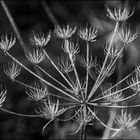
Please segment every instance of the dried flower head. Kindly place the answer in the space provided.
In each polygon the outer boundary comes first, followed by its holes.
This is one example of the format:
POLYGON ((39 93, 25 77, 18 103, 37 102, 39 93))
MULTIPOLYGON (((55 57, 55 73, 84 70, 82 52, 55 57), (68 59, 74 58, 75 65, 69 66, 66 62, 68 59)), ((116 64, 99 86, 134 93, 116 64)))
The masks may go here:
POLYGON ((69 72, 73 71, 73 67, 72 64, 71 64, 69 59, 68 56, 65 58, 62 56, 61 59, 58 64, 59 65, 59 69, 60 69, 62 73, 69 73, 69 72))
MULTIPOLYGON (((103 76, 107 77, 111 76, 114 72, 115 70, 115 66, 111 66, 113 67, 108 67, 103 69, 102 74, 103 76)), ((100 64, 98 63, 99 64, 95 67, 96 69, 96 71, 99 75, 100 73, 102 68, 100 64)))
POLYGON ((108 50, 108 45, 107 43, 104 49, 105 55, 108 53, 109 57, 112 59, 116 58, 117 56, 119 58, 123 56, 122 52, 123 52, 120 47, 119 47, 117 43, 115 44, 110 48, 109 53, 108 50))
POLYGON ((20 74, 21 68, 19 64, 18 64, 14 61, 10 62, 9 62, 7 67, 4 68, 4 71, 7 76, 8 76, 14 81, 15 78, 20 74))
POLYGON ((94 117, 94 115, 85 107, 83 107, 79 112, 77 115, 78 116, 75 116, 76 121, 80 122, 81 124, 81 122, 86 124, 92 121, 94 117))
POLYGON ((115 20, 116 22, 123 21, 127 20, 129 17, 133 15, 134 11, 133 9, 131 13, 129 8, 127 8, 120 6, 121 7, 116 7, 113 9, 111 9, 107 8, 107 16, 111 19, 115 20))
POLYGON ((38 46, 42 47, 47 45, 51 37, 51 32, 50 32, 46 35, 42 32, 37 32, 33 31, 33 35, 31 36, 30 37, 30 41, 32 45, 38 46))
POLYGON ((25 55, 30 62, 36 64, 38 64, 44 60, 45 56, 44 52, 41 48, 37 47, 35 48, 34 48, 31 50, 28 49, 28 50, 25 55))
POLYGON ((76 31, 76 27, 73 27, 69 25, 62 27, 58 25, 56 27, 55 25, 55 30, 54 31, 56 35, 58 38, 67 39, 71 37, 76 31))
MULTIPOLYGON (((76 81, 74 85, 74 91, 71 91, 71 93, 73 93, 78 96, 81 97, 81 96, 84 97, 85 91, 86 90, 85 87, 85 83, 80 83, 80 87, 79 85, 77 81, 76 81)), ((83 98, 82 97, 82 99, 83 99, 83 98)))
POLYGON ((79 37, 84 40, 87 41, 91 42, 95 42, 97 40, 95 39, 97 35, 97 30, 93 27, 88 27, 90 28, 86 27, 84 28, 80 28, 79 32, 78 33, 79 37))
POLYGON ((135 76, 134 76, 127 82, 130 87, 131 85, 131 89, 135 92, 136 92, 140 93, 140 81, 139 83, 140 79, 139 81, 140 78, 138 73, 137 72, 135 76))
POLYGON ((115 120, 115 124, 119 127, 118 131, 117 131, 111 136, 114 136, 119 133, 126 130, 130 131, 136 128, 136 124, 137 124, 140 118, 133 118, 131 114, 126 111, 123 110, 125 109, 121 109, 121 114, 116 116, 115 120))
POLYGON ((1 108, 6 98, 7 89, 5 87, 4 90, 1 84, 0 87, 0 106, 1 108))
POLYGON ((104 97, 105 102, 110 103, 115 103, 121 101, 123 98, 122 92, 116 92, 118 91, 116 87, 116 89, 112 88, 111 90, 112 84, 110 84, 107 86, 101 87, 102 92, 102 96, 104 97))
POLYGON ((60 103, 58 99, 57 100, 57 101, 53 103, 49 98, 48 101, 49 102, 44 102, 44 106, 42 106, 42 109, 41 107, 37 113, 42 114, 44 114, 44 117, 47 118, 48 118, 48 115, 52 116, 49 118, 53 119, 58 116, 65 112, 67 110, 64 108, 60 108, 60 103))
POLYGON ((39 84, 35 83, 32 88, 28 88, 27 87, 26 92, 28 96, 29 101, 30 100, 39 101, 46 101, 46 96, 47 98, 48 92, 47 87, 43 88, 41 88, 41 86, 39 84))
POLYGON ((8 36, 7 34, 5 34, 1 36, 0 47, 4 52, 9 51, 10 48, 14 45, 16 41, 16 37, 11 35, 12 36, 8 36))
POLYGON ((136 39, 138 35, 137 34, 137 33, 132 34, 130 30, 130 28, 124 28, 126 29, 121 28, 118 32, 118 34, 122 42, 126 44, 130 43, 136 39))
POLYGON ((69 54, 69 56, 71 60, 75 60, 75 54, 79 53, 79 48, 78 44, 74 45, 74 43, 68 40, 64 40, 64 45, 63 43, 62 49, 63 49, 65 53, 69 54))
POLYGON ((93 125, 93 124, 92 120, 96 117, 85 107, 82 107, 78 113, 75 117, 75 119, 74 120, 78 123, 80 124, 77 130, 71 134, 74 134, 78 132, 79 132, 79 131, 82 127, 84 125, 93 125))
POLYGON ((46 124, 43 128, 42 130, 42 134, 43 134, 46 127, 58 116, 65 112, 67 110, 64 108, 60 108, 60 104, 58 99, 55 103, 51 102, 50 98, 49 100, 48 98, 48 104, 47 102, 43 102, 44 106, 38 110, 36 110, 36 114, 37 113, 46 118, 48 120, 49 119, 51 120, 47 123, 46 124))
POLYGON ((94 61, 92 56, 91 56, 88 64, 86 58, 82 58, 81 61, 81 66, 85 67, 85 68, 89 67, 87 68, 90 69, 97 66, 97 60, 96 56, 94 61))

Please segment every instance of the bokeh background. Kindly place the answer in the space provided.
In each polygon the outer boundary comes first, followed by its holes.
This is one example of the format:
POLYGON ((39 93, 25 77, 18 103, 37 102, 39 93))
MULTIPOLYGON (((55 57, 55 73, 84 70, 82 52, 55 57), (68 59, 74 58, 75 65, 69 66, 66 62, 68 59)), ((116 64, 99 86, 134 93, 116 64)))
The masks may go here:
MULTIPOLYGON (((97 40, 91 48, 93 55, 97 56, 101 61, 104 55, 103 48, 103 44, 109 40, 112 31, 114 27, 114 22, 109 19, 106 15, 106 6, 114 6, 120 2, 113 0, 114 1, 99 0, 101 1, 93 0, 88 1, 80 0, 71 1, 69 0, 48 0, 41 2, 41 0, 11 0, 13 1, 7 0, 5 2, 20 32, 25 43, 27 48, 30 47, 29 34, 34 30, 40 30, 47 33, 50 30, 54 30, 54 24, 64 25, 69 24, 76 25, 77 27, 84 26, 88 24, 94 26, 98 29, 98 35, 97 40), (48 9, 51 11, 55 18, 51 20, 48 9)), ((44 137, 41 134, 42 127, 46 124, 47 120, 40 118, 29 118, 12 115, 0 111, 0 139, 23 139, 27 140, 40 139, 53 139, 78 138, 80 133, 73 135, 68 134, 72 132, 79 126, 75 123, 70 121, 65 123, 59 122, 55 128, 52 122, 46 129, 44 137)), ((24 87, 12 82, 3 72, 3 66, 8 63, 9 59, 0 49, 0 82, 8 87, 7 99, 3 107, 16 112, 27 114, 34 114, 34 110, 37 106, 37 104, 33 102, 28 100, 25 91, 24 87)), ((117 82, 118 76, 118 70, 123 78, 125 76, 134 69, 135 65, 138 65, 140 60, 140 46, 139 48, 140 40, 139 36, 134 43, 129 46, 125 51, 120 66, 115 72, 106 82, 117 82)), ((129 25, 133 31, 137 31, 138 35, 140 30, 140 1, 129 1, 121 2, 135 9, 135 14, 124 24, 129 25)), ((58 59, 62 53, 61 44, 61 40, 52 37, 50 42, 46 49, 49 54, 57 64, 58 59)), ((0 6, 0 35, 7 33, 14 33, 13 29, 1 5, 0 6)), ((101 138, 104 128, 99 122, 95 121, 93 126, 87 126, 87 138, 101 138)), ((10 52, 25 64, 31 68, 32 66, 28 62, 24 55, 23 50, 18 40, 15 45, 10 52)), ((19 78, 28 83, 31 84, 36 80, 30 74, 23 70, 19 78)), ((49 61, 47 60, 41 65, 49 72, 55 77, 59 79, 60 78, 54 70, 49 61)), ((127 133, 118 138, 140 138, 140 133, 139 126, 136 130, 131 133, 127 133)), ((106 112, 109 112, 104 108, 100 110, 99 117, 105 122, 107 122, 108 116, 106 112)), ((80 41, 80 55, 85 55, 85 50, 86 48, 84 43, 80 41)), ((139 115, 139 108, 132 110, 133 114, 139 115)), ((83 72, 78 66, 79 75, 82 79, 83 72)), ((128 101, 131 102, 140 103, 139 99, 135 99, 128 101)), ((69 117, 69 114, 66 114, 66 117, 69 117)))

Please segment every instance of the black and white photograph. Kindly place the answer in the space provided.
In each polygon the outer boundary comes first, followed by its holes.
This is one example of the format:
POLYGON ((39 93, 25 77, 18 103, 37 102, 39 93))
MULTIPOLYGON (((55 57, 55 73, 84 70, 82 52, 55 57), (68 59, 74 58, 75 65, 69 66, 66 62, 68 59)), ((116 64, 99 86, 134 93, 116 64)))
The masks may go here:
POLYGON ((120 0, 0 0, 0 140, 63 140, 89 140, 126 139, 140 139, 140 1, 120 0))

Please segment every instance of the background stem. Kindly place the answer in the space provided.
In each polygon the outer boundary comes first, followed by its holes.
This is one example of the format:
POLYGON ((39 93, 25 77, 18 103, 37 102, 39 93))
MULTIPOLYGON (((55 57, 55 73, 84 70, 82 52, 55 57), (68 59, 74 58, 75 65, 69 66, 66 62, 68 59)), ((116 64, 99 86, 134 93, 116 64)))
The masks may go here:
POLYGON ((86 138, 86 124, 83 124, 81 131, 81 140, 85 140, 86 138))
MULTIPOLYGON (((108 123, 107 123, 108 128, 105 129, 104 133, 102 137, 102 139, 109 139, 110 133, 110 129, 107 129, 110 128, 111 128, 113 124, 116 114, 116 108, 111 108, 110 112, 109 113, 109 118, 108 123)), ((116 104, 115 103, 115 105, 116 105, 116 104)))

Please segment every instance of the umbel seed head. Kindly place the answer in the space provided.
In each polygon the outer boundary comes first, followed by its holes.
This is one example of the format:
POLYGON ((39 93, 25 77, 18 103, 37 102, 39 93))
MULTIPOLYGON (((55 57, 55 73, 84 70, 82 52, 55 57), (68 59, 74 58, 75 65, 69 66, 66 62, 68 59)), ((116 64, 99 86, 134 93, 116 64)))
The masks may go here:
POLYGON ((130 10, 127 6, 127 8, 120 6, 118 7, 116 7, 112 9, 108 8, 107 9, 107 16, 111 19, 117 22, 121 21, 125 21, 126 20, 133 15, 134 11, 134 8, 131 12, 130 10))

